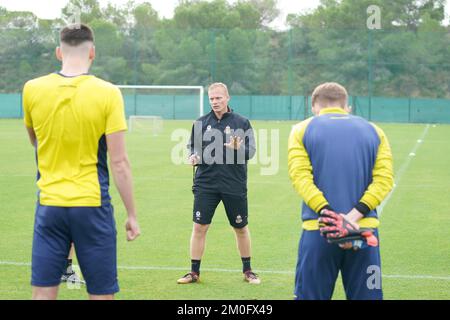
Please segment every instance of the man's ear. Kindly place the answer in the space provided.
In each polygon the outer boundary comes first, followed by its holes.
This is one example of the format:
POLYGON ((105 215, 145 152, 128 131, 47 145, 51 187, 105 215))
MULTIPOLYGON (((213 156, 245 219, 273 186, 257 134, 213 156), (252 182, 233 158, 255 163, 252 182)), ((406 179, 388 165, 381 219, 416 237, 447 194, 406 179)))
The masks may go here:
POLYGON ((311 107, 311 111, 313 115, 318 115, 319 113, 319 107, 318 109, 317 105, 312 105, 311 107))
POLYGON ((60 62, 61 60, 62 62, 63 58, 61 47, 57 46, 59 47, 56 47, 55 53, 56 57, 60 62))
POLYGON ((92 61, 95 59, 96 55, 96 53, 95 46, 92 46, 89 52, 89 60, 92 61))

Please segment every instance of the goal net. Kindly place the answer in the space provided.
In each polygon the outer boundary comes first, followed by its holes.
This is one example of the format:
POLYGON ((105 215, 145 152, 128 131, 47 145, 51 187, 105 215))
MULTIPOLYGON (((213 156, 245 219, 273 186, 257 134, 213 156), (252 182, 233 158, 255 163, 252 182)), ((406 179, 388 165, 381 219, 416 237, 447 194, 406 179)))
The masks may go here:
POLYGON ((128 121, 128 128, 129 132, 133 132, 150 133, 156 136, 163 132, 163 121, 162 117, 158 116, 138 116, 130 115, 128 121))
POLYGON ((163 129, 163 121, 168 119, 177 120, 193 120, 203 115, 204 111, 204 88, 201 86, 169 86, 135 85, 118 85, 122 93, 124 98, 126 114, 129 120, 129 130, 133 132, 150 132, 156 135, 160 133, 163 129))

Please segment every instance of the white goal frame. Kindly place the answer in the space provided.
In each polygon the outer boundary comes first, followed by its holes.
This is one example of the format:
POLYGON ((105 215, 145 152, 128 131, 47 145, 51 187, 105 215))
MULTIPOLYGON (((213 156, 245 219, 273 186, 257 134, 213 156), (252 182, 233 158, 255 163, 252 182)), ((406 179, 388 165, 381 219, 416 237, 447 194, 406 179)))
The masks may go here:
POLYGON ((199 90, 199 110, 200 116, 204 116, 204 87, 202 86, 186 86, 166 85, 117 85, 118 88, 123 89, 169 89, 190 90, 199 90))
POLYGON ((155 123, 160 120, 161 126, 159 129, 162 130, 162 128, 163 118, 159 116, 140 116, 130 115, 128 122, 128 128, 129 132, 132 132, 133 130, 133 120, 140 120, 138 119, 147 120, 153 120, 152 124, 154 125, 154 126, 151 131, 152 131, 154 136, 156 136, 160 133, 158 129, 157 127, 156 129, 155 123))

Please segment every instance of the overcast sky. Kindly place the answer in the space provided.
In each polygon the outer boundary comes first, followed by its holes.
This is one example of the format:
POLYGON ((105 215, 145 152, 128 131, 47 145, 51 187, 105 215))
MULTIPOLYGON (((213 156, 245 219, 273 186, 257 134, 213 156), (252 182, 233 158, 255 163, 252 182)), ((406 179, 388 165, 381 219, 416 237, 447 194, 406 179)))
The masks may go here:
MULTIPOLYGON (((36 14, 39 18, 48 19, 59 17, 61 9, 70 1, 68 0, 0 0, 0 6, 6 7, 8 10, 31 11, 36 14)), ((318 6, 320 0, 310 0, 304 1, 294 0, 278 0, 278 7, 282 14, 276 25, 280 25, 284 22, 285 18, 288 13, 297 13, 304 10, 313 9, 318 6)), ((150 2, 155 10, 159 13, 160 17, 171 18, 173 15, 174 9, 177 5, 179 1, 177 0, 146 0, 150 2)), ((102 5, 106 5, 108 2, 119 5, 125 4, 129 0, 98 0, 102 5)), ((144 0, 136 0, 137 3, 144 2, 144 0)), ((227 0, 231 3, 233 3, 237 0, 227 0)))
MULTIPOLYGON (((61 9, 70 1, 68 0, 0 0, 0 6, 6 7, 9 10, 30 11, 37 15, 39 18, 48 19, 59 17, 61 9)), ((321 0, 278 0, 278 7, 282 14, 274 26, 281 28, 283 28, 283 23, 287 14, 292 13, 298 13, 302 11, 313 9, 318 6, 321 0)), ((178 0, 146 0, 151 3, 154 9, 158 11, 160 17, 172 18, 174 9, 178 5, 178 0)), ((109 2, 119 5, 124 4, 129 0, 98 0, 103 5, 105 5, 109 2)), ((447 7, 446 5, 447 16, 450 16, 450 0, 447 0, 447 7)), ((143 0, 136 0, 137 3, 145 1, 143 0)), ((237 0, 227 0, 232 3, 237 0)))

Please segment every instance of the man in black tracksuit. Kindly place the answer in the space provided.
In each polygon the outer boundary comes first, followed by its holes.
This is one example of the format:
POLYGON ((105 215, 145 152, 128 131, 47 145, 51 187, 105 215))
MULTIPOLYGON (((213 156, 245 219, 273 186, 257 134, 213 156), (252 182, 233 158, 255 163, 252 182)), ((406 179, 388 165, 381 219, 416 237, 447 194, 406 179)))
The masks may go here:
POLYGON ((207 232, 218 204, 222 201, 226 210, 228 219, 236 234, 236 239, 243 265, 244 280, 252 284, 260 284, 260 278, 252 271, 250 262, 251 250, 251 244, 248 226, 247 183, 247 161, 255 155, 255 141, 253 131, 249 120, 233 112, 228 105, 230 99, 226 85, 222 83, 214 83, 209 88, 208 93, 212 111, 199 119, 193 125, 189 147, 191 155, 189 159, 191 164, 197 167, 193 185, 194 201, 193 220, 194 224, 191 240, 191 272, 179 279, 177 283, 184 284, 198 282, 200 273, 200 263, 204 250, 207 232))

